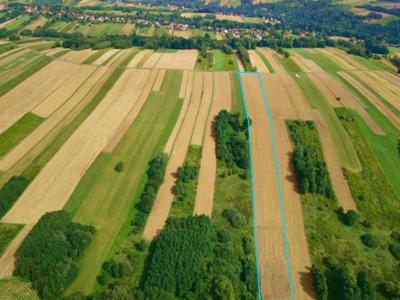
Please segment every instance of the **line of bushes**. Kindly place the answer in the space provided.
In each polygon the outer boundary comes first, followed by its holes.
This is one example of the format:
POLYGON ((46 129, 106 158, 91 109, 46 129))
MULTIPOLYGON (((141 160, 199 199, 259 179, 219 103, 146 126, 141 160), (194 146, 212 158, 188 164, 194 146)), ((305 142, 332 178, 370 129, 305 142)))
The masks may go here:
POLYGON ((243 64, 245 70, 248 71, 253 71, 254 69, 254 67, 252 66, 248 52, 246 48, 242 46, 238 46, 240 47, 237 47, 237 52, 243 64))
POLYGON ((95 231, 94 227, 72 222, 70 216, 64 211, 57 211, 44 214, 27 236, 17 251, 14 275, 23 277, 31 281, 34 287, 42 299, 60 299, 65 288, 76 276, 78 272, 78 260, 83 254, 90 242, 95 231))
POLYGON ((320 194, 330 199, 334 199, 335 197, 329 176, 329 174, 323 156, 317 131, 312 121, 304 121, 296 120, 294 121, 287 121, 287 125, 292 142, 294 146, 293 159, 293 164, 298 184, 302 194, 309 193, 315 193, 320 194))
POLYGON ((216 139, 216 155, 218 159, 226 163, 231 168, 238 168, 246 170, 249 168, 247 132, 247 125, 248 119, 241 120, 241 117, 239 113, 231 113, 225 110, 223 110, 218 113, 214 126, 214 130, 216 139))
POLYGON ((24 191, 27 187, 29 185, 29 181, 26 177, 22 176, 13 176, 6 182, 0 190, 0 218, 2 218, 9 210, 24 191))
POLYGON ((135 216, 132 224, 137 231, 143 228, 147 216, 151 210, 158 191, 164 179, 165 171, 168 161, 168 157, 165 153, 161 153, 154 157, 148 164, 147 176, 147 180, 145 185, 143 191, 140 196, 140 200, 136 206, 139 211, 135 216))

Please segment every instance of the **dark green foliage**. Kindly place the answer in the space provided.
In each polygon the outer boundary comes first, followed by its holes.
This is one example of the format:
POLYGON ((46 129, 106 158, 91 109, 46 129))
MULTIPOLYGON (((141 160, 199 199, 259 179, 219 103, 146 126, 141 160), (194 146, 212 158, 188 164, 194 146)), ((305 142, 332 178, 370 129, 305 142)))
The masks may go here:
POLYGON ((395 259, 400 260, 400 244, 392 244, 389 246, 389 250, 395 259))
POLYGON ((353 226, 359 219, 359 215, 356 211, 349 209, 346 213, 344 212, 342 207, 341 206, 338 210, 339 217, 342 223, 348 226, 353 226))
POLYGON ((16 264, 14 275, 20 276, 30 280, 42 299, 54 299, 59 298, 67 285, 74 279, 77 274, 77 261, 89 244, 94 233, 94 228, 76 223, 71 222, 70 216, 63 210, 44 214, 22 243, 17 251, 16 258, 16 264))
POLYGON ((186 162, 183 166, 178 168, 177 175, 177 179, 176 184, 173 190, 178 200, 182 201, 190 197, 188 196, 189 191, 187 187, 187 183, 197 180, 198 176, 198 166, 191 165, 187 163, 186 162))
POLYGON ((397 142, 397 149, 400 156, 400 138, 397 142))
POLYGON ((319 266, 313 265, 311 269, 311 273, 314 287, 317 295, 318 300, 324 300, 328 299, 328 290, 327 281, 324 272, 319 266))
POLYGON ((396 300, 400 298, 400 282, 396 281, 398 282, 387 281, 387 282, 382 283, 379 287, 380 292, 389 299, 394 300, 396 300))
POLYGON ((230 238, 229 232, 224 230, 221 230, 217 232, 217 240, 220 242, 224 243, 229 242, 230 238))
POLYGON ((361 299, 361 293, 360 289, 357 285, 350 271, 346 269, 343 268, 336 271, 336 279, 337 295, 339 299, 344 300, 356 300, 361 299))
POLYGON ((20 34, 20 35, 25 36, 31 36, 32 34, 32 30, 30 29, 25 29, 21 31, 20 34))
POLYGON ((121 161, 120 161, 115 165, 114 170, 119 173, 123 170, 124 166, 123 162, 121 161))
POLYGON ((240 45, 240 46, 237 47, 237 52, 243 64, 245 70, 248 71, 253 71, 254 69, 254 67, 252 66, 248 52, 246 48, 240 45))
POLYGON ((214 278, 213 283, 214 299, 225 300, 231 300, 236 299, 233 287, 231 282, 228 277, 224 276, 225 275, 221 275, 214 278))
POLYGON ((318 136, 318 133, 312 121, 287 121, 287 125, 289 130, 290 136, 294 145, 293 160, 293 164, 297 180, 301 193, 315 193, 323 195, 330 199, 334 199, 335 197, 330 180, 328 171, 323 156, 318 136))
POLYGON ((0 218, 4 216, 13 205, 18 198, 25 190, 29 183, 28 179, 23 176, 13 176, 8 180, 0 190, 0 218))
POLYGON ((143 251, 145 250, 147 245, 146 244, 145 240, 141 239, 138 243, 135 244, 135 248, 139 251, 143 251))
POLYGON ((372 282, 368 276, 366 272, 359 272, 357 275, 357 286, 359 287, 361 296, 360 300, 371 300, 375 299, 375 287, 372 282))
POLYGON ((149 166, 147 172, 147 181, 145 185, 144 189, 140 197, 140 202, 138 203, 138 207, 143 213, 148 214, 151 210, 153 203, 158 191, 160 186, 163 181, 168 158, 165 154, 160 154, 155 157, 149 162, 149 166))
POLYGON ((102 268, 103 271, 108 275, 114 278, 119 278, 125 276, 129 271, 129 267, 126 263, 122 262, 116 262, 116 261, 112 259, 103 263, 102 268))
POLYGON ((0 257, 4 252, 9 244, 16 236, 24 226, 25 225, 16 224, 4 223, 0 223, 0 257))
POLYGON ((247 222, 245 216, 241 214, 241 213, 234 209, 225 209, 222 214, 223 217, 230 223, 232 227, 237 228, 241 228, 245 226, 247 222))
POLYGON ((152 246, 148 261, 148 265, 143 275, 143 290, 147 299, 162 299, 168 295, 173 295, 177 297, 183 297, 186 293, 192 289, 196 281, 200 280, 203 275, 205 257, 212 250, 213 229, 209 219, 203 215, 198 217, 178 218, 169 218, 164 229, 154 242, 152 246))
POLYGON ((247 128, 246 119, 242 121, 239 113, 230 113, 225 110, 221 110, 217 116, 214 128, 216 137, 216 154, 218 159, 225 162, 229 166, 236 166, 242 169, 247 169, 249 166, 247 137, 247 128))
POLYGON ((365 234, 360 237, 360 238, 364 245, 370 248, 377 248, 379 246, 379 242, 376 236, 374 236, 370 234, 365 234))

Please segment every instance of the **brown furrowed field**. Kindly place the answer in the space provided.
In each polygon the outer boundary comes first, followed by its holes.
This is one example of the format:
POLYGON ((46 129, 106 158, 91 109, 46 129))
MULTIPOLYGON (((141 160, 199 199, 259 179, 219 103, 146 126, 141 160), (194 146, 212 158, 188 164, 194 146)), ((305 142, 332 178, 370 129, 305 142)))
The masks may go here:
POLYGON ((224 109, 229 111, 231 107, 231 90, 229 73, 225 72, 214 73, 214 93, 213 98, 205 127, 205 132, 201 158, 199 176, 194 211, 195 216, 204 214, 211 217, 212 213, 214 194, 214 190, 216 175, 216 170, 217 164, 215 150, 216 149, 215 138, 213 132, 213 126, 215 118, 219 112, 224 109))
POLYGON ((172 189, 175 183, 177 169, 182 165, 185 160, 195 124, 201 101, 203 89, 203 83, 204 73, 200 72, 196 72, 194 76, 194 81, 189 106, 178 133, 172 149, 167 167, 164 181, 160 188, 144 229, 143 236, 146 240, 152 240, 162 229, 169 214, 169 212, 174 196, 172 189))

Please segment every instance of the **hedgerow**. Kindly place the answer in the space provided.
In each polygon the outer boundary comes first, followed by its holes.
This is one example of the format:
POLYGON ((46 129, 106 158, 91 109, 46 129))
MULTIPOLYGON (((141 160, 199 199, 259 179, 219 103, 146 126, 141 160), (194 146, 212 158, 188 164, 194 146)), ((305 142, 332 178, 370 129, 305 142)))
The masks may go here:
POLYGON ((13 176, 8 180, 0 190, 0 218, 4 216, 13 205, 18 198, 24 191, 29 184, 29 180, 23 176, 13 176))

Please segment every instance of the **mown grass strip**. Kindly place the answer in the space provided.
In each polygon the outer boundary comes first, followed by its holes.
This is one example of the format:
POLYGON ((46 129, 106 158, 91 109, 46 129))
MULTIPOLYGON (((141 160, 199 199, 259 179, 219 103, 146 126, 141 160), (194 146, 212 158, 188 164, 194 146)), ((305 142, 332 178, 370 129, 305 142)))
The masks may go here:
POLYGON ((0 157, 4 155, 13 148, 27 136, 37 127, 42 123, 44 119, 40 117, 29 112, 26 114, 0 135, 0 157))
POLYGON ((90 64, 97 60, 100 57, 110 49, 102 49, 97 51, 91 55, 86 59, 81 63, 83 64, 90 64))

